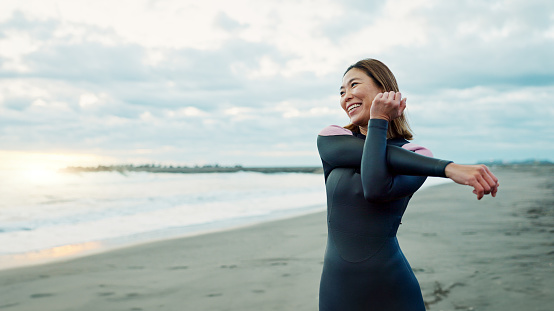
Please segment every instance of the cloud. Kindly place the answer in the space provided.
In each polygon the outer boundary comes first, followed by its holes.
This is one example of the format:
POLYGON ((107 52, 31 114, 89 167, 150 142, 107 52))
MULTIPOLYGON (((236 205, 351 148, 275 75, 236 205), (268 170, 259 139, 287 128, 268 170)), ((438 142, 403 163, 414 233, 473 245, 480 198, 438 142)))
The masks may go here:
POLYGON ((220 11, 216 16, 214 21, 216 26, 217 26, 221 28, 226 31, 230 31, 231 32, 248 28, 248 26, 244 24, 242 24, 238 21, 230 17, 224 12, 220 11))
POLYGON ((521 159, 525 153, 529 158, 536 157, 550 158, 548 154, 554 149, 549 144, 545 145, 544 137, 554 136, 554 129, 550 124, 554 114, 554 106, 546 104, 553 93, 553 87, 535 86, 515 89, 508 87, 500 88, 479 86, 465 89, 447 89, 424 96, 416 96, 408 100, 411 121, 417 135, 416 140, 432 149, 439 150, 450 159, 472 161, 495 159, 504 159, 508 160, 521 159))
POLYGON ((554 47, 554 40, 547 38, 547 29, 554 24, 553 12, 554 5, 546 5, 542 2, 534 1, 501 1, 492 3, 486 2, 464 2, 461 11, 459 6, 452 6, 445 3, 437 3, 425 11, 429 41, 424 46, 411 46, 408 51, 402 49, 392 52, 388 57, 393 65, 402 71, 401 77, 416 89, 427 91, 431 88, 458 87, 469 87, 481 85, 550 85, 554 83, 554 60, 547 56, 554 47))
POLYGON ((551 153, 544 137, 552 136, 548 121, 552 118, 552 109, 547 104, 554 94, 554 60, 550 55, 554 47, 554 5, 543 1, 447 2, 435 0, 343 1, 265 1, 240 0, 231 2, 212 0, 197 2, 163 0, 157 1, 7 1, 0 5, 0 138, 5 150, 32 150, 78 152, 102 156, 106 159, 167 161, 257 165, 317 165, 319 161, 314 140, 320 129, 330 124, 346 125, 349 121, 338 105, 338 88, 344 68, 361 58, 370 57, 382 60, 396 73, 402 92, 409 97, 410 115, 420 143, 453 159, 482 160, 495 152, 504 157, 521 157, 551 153), (513 151, 516 143, 527 146, 527 151, 513 151), (465 145, 475 145, 477 150, 466 151, 465 145))

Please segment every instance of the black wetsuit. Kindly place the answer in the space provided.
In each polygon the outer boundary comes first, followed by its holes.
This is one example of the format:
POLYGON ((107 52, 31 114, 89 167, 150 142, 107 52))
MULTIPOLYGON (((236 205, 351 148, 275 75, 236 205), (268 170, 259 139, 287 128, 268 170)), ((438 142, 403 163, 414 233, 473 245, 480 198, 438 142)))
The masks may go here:
POLYGON ((336 133, 318 136, 318 148, 323 164, 327 195, 328 215, 328 238, 320 287, 319 302, 320 311, 355 311, 359 310, 392 311, 425 311, 420 287, 411 268, 399 247, 396 237, 396 233, 403 214, 412 195, 423 183, 427 176, 444 176, 444 169, 449 162, 424 156, 402 148, 408 141, 401 139, 386 139, 388 121, 375 119, 370 120, 367 137, 344 130, 345 134, 336 133))

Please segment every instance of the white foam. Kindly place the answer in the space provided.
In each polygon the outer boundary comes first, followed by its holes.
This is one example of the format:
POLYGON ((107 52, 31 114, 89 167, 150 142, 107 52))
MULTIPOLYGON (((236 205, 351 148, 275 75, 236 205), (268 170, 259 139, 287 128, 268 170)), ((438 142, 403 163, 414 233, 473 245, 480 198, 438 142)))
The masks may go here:
MULTIPOLYGON (((1 188, 0 195, 3 199, 0 205, 0 257, 36 252, 73 245, 92 245, 87 243, 98 241, 121 240, 132 236, 147 239, 155 232, 158 237, 180 234, 238 224, 254 220, 264 220, 316 210, 324 210, 326 197, 323 176, 318 174, 271 174, 249 173, 215 174, 170 174, 132 173, 125 175, 114 173, 90 173, 78 175, 64 174, 57 177, 55 183, 31 183, 27 180, 13 176, 13 172, 0 172, 0 179, 13 181, 10 186, 1 188)), ((448 179, 429 178, 422 188, 448 182, 448 179)), ((128 240, 137 242, 137 238, 128 240)))
POLYGON ((221 222, 235 219, 277 214, 290 210, 300 209, 317 205, 324 206, 325 195, 322 176, 311 174, 273 174, 245 173, 223 174, 163 174, 131 173, 126 176, 116 173, 89 173, 78 176, 72 175, 61 176, 61 182, 28 188, 15 184, 16 192, 5 193, 3 204, 0 208, 0 254, 12 254, 28 252, 65 245, 110 239, 169 229, 221 222))

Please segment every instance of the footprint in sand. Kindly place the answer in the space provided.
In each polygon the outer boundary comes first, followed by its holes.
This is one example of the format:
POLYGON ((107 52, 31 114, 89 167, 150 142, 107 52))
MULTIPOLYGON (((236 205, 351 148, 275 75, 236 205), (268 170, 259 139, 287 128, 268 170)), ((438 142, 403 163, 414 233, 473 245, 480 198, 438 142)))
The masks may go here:
POLYGON ((97 294, 99 295, 97 296, 111 296, 115 294, 115 292, 102 292, 97 294))
POLYGON ((0 309, 12 307, 20 304, 18 303, 14 303, 10 304, 0 305, 0 309))
POLYGON ((232 269, 237 268, 237 265, 221 265, 220 268, 225 268, 232 269))
POLYGON ((30 295, 30 298, 42 298, 47 297, 54 296, 54 294, 50 293, 38 293, 30 295))
POLYGON ((167 269, 171 270, 183 270, 188 269, 188 266, 174 266, 167 269))

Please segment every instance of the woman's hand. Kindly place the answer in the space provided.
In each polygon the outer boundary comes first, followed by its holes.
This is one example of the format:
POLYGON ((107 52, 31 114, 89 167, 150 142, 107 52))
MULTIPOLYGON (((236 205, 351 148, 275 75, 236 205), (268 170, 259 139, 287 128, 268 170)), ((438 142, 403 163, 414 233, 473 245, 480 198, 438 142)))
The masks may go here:
POLYGON ((389 122, 399 117, 402 113, 406 107, 406 98, 402 99, 400 92, 396 92, 391 91, 377 94, 374 99, 371 106, 370 111, 370 119, 383 119, 389 122))
POLYGON ((498 180, 486 165, 462 165, 454 163, 451 163, 446 166, 445 171, 446 176, 459 184, 470 186, 474 188, 473 193, 477 195, 477 199, 479 200, 486 194, 490 194, 495 198, 499 185, 498 180))

